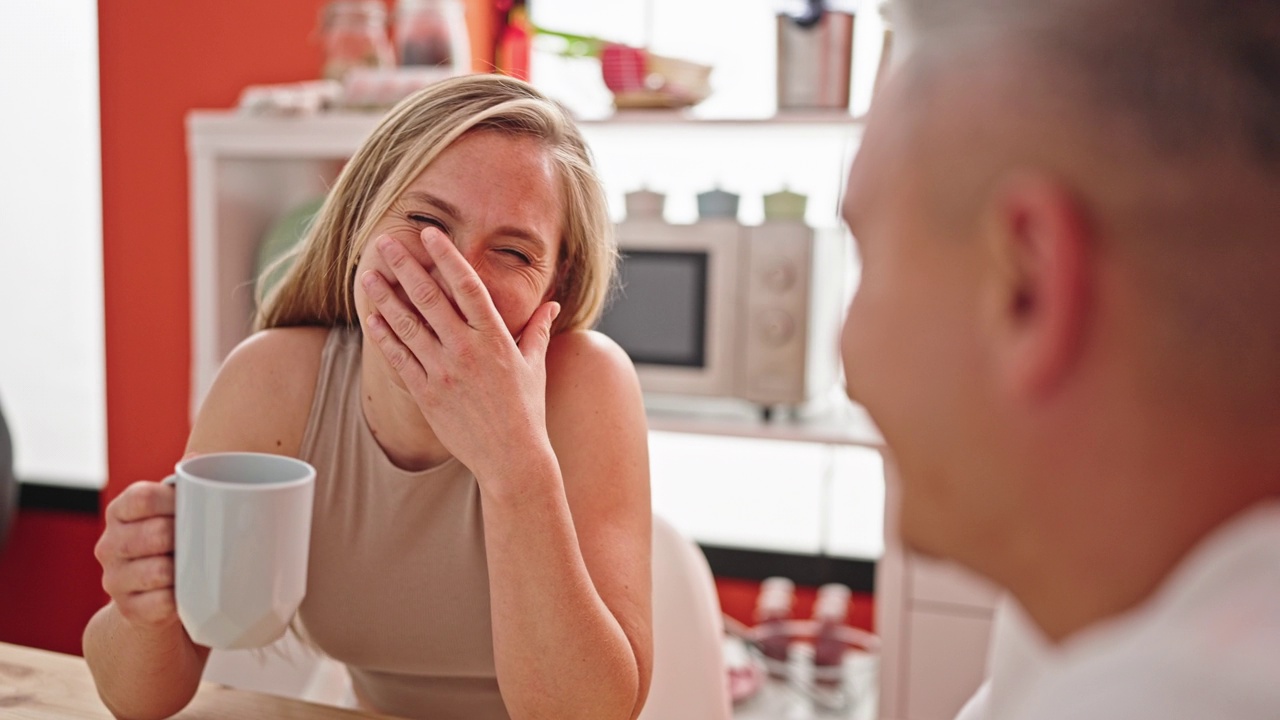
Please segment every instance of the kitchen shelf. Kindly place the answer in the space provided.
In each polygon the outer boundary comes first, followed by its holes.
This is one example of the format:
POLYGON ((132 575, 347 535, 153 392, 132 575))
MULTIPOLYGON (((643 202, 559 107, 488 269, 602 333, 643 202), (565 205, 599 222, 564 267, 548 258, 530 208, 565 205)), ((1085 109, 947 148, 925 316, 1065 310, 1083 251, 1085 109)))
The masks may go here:
MULTIPOLYGON (((353 149, 372 129, 383 114, 377 112, 331 111, 301 116, 252 115, 230 110, 195 110, 188 117, 188 129, 198 136, 228 148, 237 147, 247 152, 268 154, 274 156, 293 156, 296 152, 325 153, 353 149)), ((784 110, 771 116, 755 117, 702 117, 685 110, 623 110, 601 118, 579 118, 575 121, 582 126, 668 125, 719 127, 730 126, 759 127, 797 125, 827 125, 860 127, 864 120, 841 110, 784 110)))
MULTIPOLYGON (((195 110, 187 116, 187 138, 190 167, 190 209, 192 298, 192 357, 191 410, 197 408, 223 359, 249 332, 254 303, 253 284, 258 243, 273 223, 290 209, 327 191, 344 163, 376 125, 382 115, 368 112, 328 112, 304 116, 249 115, 232 110, 195 110)), ((626 170, 643 167, 646 174, 687 163, 689 148, 725 148, 738 166, 725 170, 727 177, 740 177, 744 168, 780 163, 811 163, 795 173, 827 179, 818 184, 830 193, 841 181, 835 169, 852 152, 862 127, 845 111, 794 111, 763 118, 697 118, 684 111, 647 111, 629 110, 601 120, 581 120, 583 131, 597 148, 597 160, 603 177, 615 171, 614 188, 644 185, 649 174, 626 178, 626 170), (767 132, 776 142, 757 142, 756 132, 767 132), (744 143, 753 143, 749 158, 739 151, 744 143), (675 135, 685 135, 684 145, 673 145, 675 135), (817 161, 824 169, 816 173, 808 170, 817 161), (633 155, 636 147, 647 148, 641 156, 633 155)), ((766 434, 775 429, 787 437, 848 438, 837 431, 813 423, 789 426, 722 425, 728 432, 766 434)), ((672 200, 673 213, 679 215, 679 199, 672 200)), ((834 213, 818 219, 835 223, 834 213)))
POLYGON ((834 397, 823 410, 798 417, 786 415, 765 419, 754 409, 743 409, 737 412, 708 410, 706 405, 692 404, 687 410, 650 405, 647 413, 650 431, 698 434, 861 447, 882 451, 885 446, 883 437, 862 406, 834 397))

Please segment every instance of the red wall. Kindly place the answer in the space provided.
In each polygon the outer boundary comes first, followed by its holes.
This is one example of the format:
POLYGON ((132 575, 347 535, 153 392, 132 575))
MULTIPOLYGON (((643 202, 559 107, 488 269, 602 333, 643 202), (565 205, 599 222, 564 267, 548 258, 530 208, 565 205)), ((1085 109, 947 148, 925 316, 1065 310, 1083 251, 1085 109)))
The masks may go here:
POLYGON ((20 512, 0 561, 0 641, 70 653, 79 653, 81 632, 88 619, 106 600, 99 581, 99 569, 91 551, 102 526, 97 516, 83 513, 25 510, 20 512))

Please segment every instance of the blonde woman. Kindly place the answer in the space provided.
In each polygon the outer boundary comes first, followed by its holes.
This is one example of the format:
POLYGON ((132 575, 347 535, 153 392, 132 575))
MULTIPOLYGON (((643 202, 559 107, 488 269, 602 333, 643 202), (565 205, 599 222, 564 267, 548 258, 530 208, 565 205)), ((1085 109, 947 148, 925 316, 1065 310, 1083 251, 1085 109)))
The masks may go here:
MULTIPOLYGON (((264 451, 301 457, 318 468, 308 590, 297 620, 308 640, 348 666, 359 703, 374 711, 423 718, 634 718, 644 703, 651 672, 650 519, 646 425, 635 369, 617 346, 589 329, 599 313, 614 271, 614 251, 603 195, 584 143, 565 113, 525 83, 497 76, 471 76, 429 87, 394 108, 344 168, 285 278, 263 303, 256 332, 228 357, 196 419, 187 452, 264 451)), ((85 631, 84 652, 106 705, 121 718, 166 718, 192 699, 209 651, 190 641, 177 619, 172 588, 173 490, 152 481, 133 484, 110 505, 98 551, 110 600, 85 631)))

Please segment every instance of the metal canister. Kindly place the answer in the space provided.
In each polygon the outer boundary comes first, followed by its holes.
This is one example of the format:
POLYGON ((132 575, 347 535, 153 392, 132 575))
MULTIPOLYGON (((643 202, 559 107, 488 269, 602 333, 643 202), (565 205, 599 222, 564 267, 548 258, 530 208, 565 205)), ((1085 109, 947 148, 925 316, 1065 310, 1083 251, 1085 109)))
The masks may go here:
POLYGON ((777 15, 777 89, 779 109, 814 108, 847 108, 849 104, 853 38, 855 15, 843 8, 837 9, 827 0, 806 0, 777 15))

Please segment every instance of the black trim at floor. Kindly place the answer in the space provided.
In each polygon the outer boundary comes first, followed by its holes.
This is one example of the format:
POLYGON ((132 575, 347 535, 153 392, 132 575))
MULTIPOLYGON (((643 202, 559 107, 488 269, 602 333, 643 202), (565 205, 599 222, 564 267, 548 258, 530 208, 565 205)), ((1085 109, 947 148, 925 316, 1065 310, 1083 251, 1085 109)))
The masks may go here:
POLYGON ((798 585, 814 587, 829 583, 842 583, 857 592, 873 593, 876 561, 741 549, 699 544, 715 576, 757 581, 773 576, 788 577, 798 585))
POLYGON ((35 510, 58 511, 91 514, 97 515, 100 511, 101 490, 33 482, 23 481, 18 483, 19 495, 18 505, 21 510, 35 510))
MULTIPOLYGON (((858 592, 874 593, 875 561, 743 549, 699 544, 715 576, 760 581, 773 576, 786 576, 798 585, 816 587, 828 583, 841 583, 858 592)), ((19 507, 24 510, 41 510, 96 514, 100 512, 100 490, 24 481, 19 483, 19 507)))

